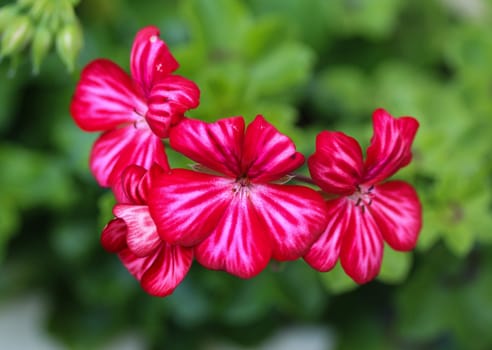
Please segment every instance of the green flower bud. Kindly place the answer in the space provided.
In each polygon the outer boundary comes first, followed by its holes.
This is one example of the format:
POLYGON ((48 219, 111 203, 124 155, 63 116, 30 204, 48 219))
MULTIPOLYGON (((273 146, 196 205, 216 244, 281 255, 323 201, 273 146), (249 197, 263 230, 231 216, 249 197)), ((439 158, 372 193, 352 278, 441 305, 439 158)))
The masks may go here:
POLYGON ((49 50, 52 44, 52 36, 50 31, 45 27, 42 26, 37 28, 34 34, 31 46, 31 57, 33 65, 33 69, 34 75, 38 73, 42 62, 49 50))
POLYGON ((39 21, 44 17, 48 17, 52 15, 53 11, 53 3, 49 0, 36 0, 30 5, 29 14, 31 17, 37 21, 39 21))
POLYGON ((33 26, 28 16, 21 15, 23 16, 17 16, 12 20, 10 24, 5 30, 1 39, 0 57, 3 57, 18 53, 23 50, 25 46, 29 43, 33 33, 33 26))
POLYGON ((18 10, 16 6, 14 5, 8 5, 1 8, 0 9, 0 34, 8 27, 10 26, 14 18, 17 17, 18 10))
POLYGON ((56 35, 56 46, 58 54, 66 66, 69 71, 73 70, 76 58, 83 45, 83 36, 81 28, 78 22, 73 22, 63 27, 56 35))

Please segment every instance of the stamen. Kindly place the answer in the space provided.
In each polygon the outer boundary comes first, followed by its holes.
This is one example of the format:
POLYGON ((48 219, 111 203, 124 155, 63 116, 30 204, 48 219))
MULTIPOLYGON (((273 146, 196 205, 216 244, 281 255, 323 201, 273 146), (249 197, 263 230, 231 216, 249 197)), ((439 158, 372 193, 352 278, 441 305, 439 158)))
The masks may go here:
POLYGON ((374 195, 373 191, 374 189, 374 185, 368 186, 370 187, 366 187, 363 185, 356 185, 356 189, 352 195, 348 197, 354 201, 354 205, 357 207, 361 208, 361 209, 363 213, 365 212, 365 208, 371 205, 373 200, 374 195))

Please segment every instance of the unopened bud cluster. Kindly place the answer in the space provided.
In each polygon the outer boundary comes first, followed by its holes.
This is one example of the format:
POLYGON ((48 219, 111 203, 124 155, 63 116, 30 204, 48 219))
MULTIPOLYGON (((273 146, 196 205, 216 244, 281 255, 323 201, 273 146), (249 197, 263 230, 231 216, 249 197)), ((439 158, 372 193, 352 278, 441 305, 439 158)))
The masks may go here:
POLYGON ((17 2, 0 8, 0 59, 11 58, 12 71, 15 71, 20 55, 29 51, 34 73, 38 74, 43 60, 54 46, 60 58, 69 71, 73 70, 75 61, 82 46, 83 40, 82 29, 73 9, 79 0, 17 0, 17 2))

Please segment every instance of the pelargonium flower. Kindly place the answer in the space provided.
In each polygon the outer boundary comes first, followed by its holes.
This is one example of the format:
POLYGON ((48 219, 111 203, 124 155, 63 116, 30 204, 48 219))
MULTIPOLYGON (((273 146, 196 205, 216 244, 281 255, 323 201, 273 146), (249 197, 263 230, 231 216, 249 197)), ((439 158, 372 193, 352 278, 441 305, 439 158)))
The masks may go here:
POLYGON ((171 74, 179 66, 166 45, 159 37, 159 29, 149 25, 138 32, 133 44, 130 61, 131 69, 131 77, 115 63, 106 59, 97 59, 89 63, 83 70, 70 107, 72 116, 79 127, 86 131, 105 131, 94 144, 90 158, 90 167, 99 184, 104 187, 112 187, 127 166, 133 164, 141 166, 147 169, 155 162, 163 166, 168 161, 160 139, 168 136, 170 127, 177 124, 187 110, 197 107, 199 100, 199 89, 194 83, 180 76, 171 74))
POLYGON ((195 171, 184 169, 173 169, 169 174, 159 174, 149 195, 149 209, 163 239, 173 244, 194 246, 195 258, 208 269, 223 270, 240 277, 247 278, 255 276, 265 268, 271 258, 281 261, 297 259, 306 253, 309 247, 318 237, 326 225, 326 208, 323 199, 315 190, 302 186, 281 184, 289 173, 301 166, 304 161, 303 155, 296 151, 295 146, 288 137, 280 133, 260 115, 245 129, 243 117, 233 117, 209 123, 188 119, 184 120, 170 132, 170 143, 173 148, 199 164, 195 171))
POLYGON ((104 229, 101 236, 101 243, 107 251, 118 254, 119 258, 132 275, 139 281, 143 289, 148 293, 155 296, 165 296, 171 294, 184 278, 191 266, 193 258, 193 249, 176 245, 172 245, 161 239, 153 220, 150 215, 147 204, 147 198, 150 187, 154 178, 165 170, 156 164, 148 171, 139 166, 132 165, 125 170, 122 176, 122 180, 115 187, 114 193, 118 203, 112 208, 115 216, 104 229))
POLYGON ((328 209, 325 215, 328 219, 328 225, 323 233, 303 258, 314 268, 321 271, 328 271, 334 267, 338 259, 346 273, 357 283, 365 283, 374 278, 379 272, 382 260, 384 241, 392 248, 399 251, 408 251, 415 247, 422 224, 421 206, 416 191, 408 183, 398 180, 383 182, 412 161, 411 146, 418 127, 418 122, 412 117, 394 118, 382 108, 373 113, 374 134, 364 162, 361 148, 356 140, 340 132, 325 131, 319 134, 316 141, 316 151, 308 160, 309 169, 314 182, 327 194, 338 196, 327 201, 328 209))

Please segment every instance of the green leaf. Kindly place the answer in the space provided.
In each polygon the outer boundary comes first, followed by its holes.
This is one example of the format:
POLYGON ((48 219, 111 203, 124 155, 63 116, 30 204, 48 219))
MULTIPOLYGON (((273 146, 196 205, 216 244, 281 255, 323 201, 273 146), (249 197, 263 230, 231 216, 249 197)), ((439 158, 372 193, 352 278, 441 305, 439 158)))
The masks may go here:
POLYGON ((387 283, 396 284, 400 283, 405 280, 407 276, 412 265, 413 257, 412 253, 404 252, 399 252, 394 250, 390 247, 386 245, 384 250, 384 254, 381 269, 377 279, 387 283))
POLYGON ((254 96, 271 96, 298 86, 306 82, 314 62, 314 55, 308 48, 301 44, 297 43, 286 43, 272 51, 252 66, 250 77, 250 84, 249 89, 254 92, 254 96))
POLYGON ((331 292, 335 294, 339 294, 347 292, 356 289, 358 286, 344 271, 339 262, 331 271, 319 274, 321 280, 327 289, 331 292))
POLYGON ((235 52, 240 52, 242 46, 243 36, 249 28, 251 21, 248 12, 242 2, 235 0, 217 0, 213 1, 203 0, 188 0, 183 3, 183 12, 190 24, 192 35, 195 39, 201 41, 208 49, 210 54, 220 60, 223 55, 233 54, 235 52))
POLYGON ((10 170, 0 173, 0 185, 3 190, 2 195, 21 207, 26 208, 41 204, 56 207, 62 207, 67 205, 73 200, 75 191, 71 179, 67 177, 66 170, 64 163, 50 155, 46 155, 41 153, 32 151, 26 148, 3 144, 0 144, 0 162, 4 168, 10 170))
POLYGON ((16 208, 9 202, 0 197, 0 264, 2 263, 7 246, 9 241, 17 231, 20 223, 19 215, 16 208))

